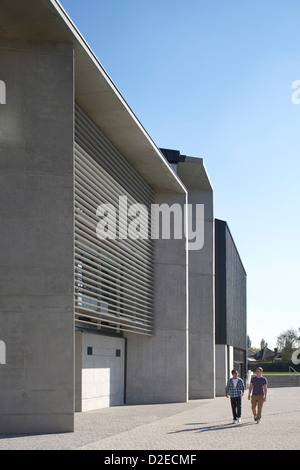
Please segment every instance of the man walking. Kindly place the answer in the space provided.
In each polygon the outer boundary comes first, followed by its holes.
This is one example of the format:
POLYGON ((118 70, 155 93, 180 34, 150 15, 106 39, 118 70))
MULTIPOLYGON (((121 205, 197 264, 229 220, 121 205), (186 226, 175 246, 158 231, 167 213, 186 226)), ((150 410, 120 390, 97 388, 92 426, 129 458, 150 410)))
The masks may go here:
POLYGON ((267 393, 267 387, 268 383, 266 378, 262 375, 263 369, 259 366, 256 371, 256 376, 252 377, 248 397, 248 401, 251 398, 251 403, 254 420, 260 425, 262 412, 263 405, 266 401, 267 393), (252 399, 251 397, 252 392, 252 399))
POLYGON ((226 388, 226 398, 230 397, 233 416, 233 424, 240 423, 241 421, 241 409, 242 401, 241 399, 244 394, 245 388, 243 380, 240 378, 238 378, 238 373, 235 369, 231 372, 233 377, 228 380, 226 388))

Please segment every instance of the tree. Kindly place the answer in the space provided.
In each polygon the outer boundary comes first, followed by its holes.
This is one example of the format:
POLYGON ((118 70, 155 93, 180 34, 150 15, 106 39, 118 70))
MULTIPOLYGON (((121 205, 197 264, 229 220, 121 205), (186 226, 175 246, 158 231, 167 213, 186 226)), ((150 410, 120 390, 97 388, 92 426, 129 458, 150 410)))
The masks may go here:
POLYGON ((248 334, 247 336, 247 348, 249 348, 250 350, 252 343, 252 342, 248 334))
POLYGON ((261 349, 266 348, 267 348, 268 344, 263 338, 260 343, 260 345, 261 349))
POLYGON ((277 339, 277 344, 278 348, 281 352, 283 361, 290 361, 293 353, 298 345, 300 344, 300 339, 297 330, 289 329, 280 334, 277 339))
POLYGON ((278 349, 282 351, 285 348, 293 349, 294 348, 299 344, 299 336, 297 330, 289 329, 280 334, 277 338, 277 345, 278 349))

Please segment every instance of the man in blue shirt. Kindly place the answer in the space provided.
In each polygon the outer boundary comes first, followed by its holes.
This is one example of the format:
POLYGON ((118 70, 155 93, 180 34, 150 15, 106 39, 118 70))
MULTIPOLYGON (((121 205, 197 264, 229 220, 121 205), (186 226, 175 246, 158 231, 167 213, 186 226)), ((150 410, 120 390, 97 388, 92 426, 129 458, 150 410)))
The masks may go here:
POLYGON ((266 378, 262 376, 263 369, 259 366, 256 371, 256 376, 252 377, 250 386, 249 390, 248 399, 251 400, 252 411, 254 416, 254 420, 259 424, 261 419, 263 405, 266 401, 267 393, 267 387, 268 383, 266 378), (252 392, 252 398, 250 397, 252 392))
POLYGON ((242 401, 241 399, 244 394, 245 388, 243 380, 240 378, 238 378, 238 373, 235 369, 231 372, 233 377, 228 380, 226 388, 226 397, 231 399, 231 404, 233 416, 233 424, 240 423, 241 421, 241 409, 242 401))

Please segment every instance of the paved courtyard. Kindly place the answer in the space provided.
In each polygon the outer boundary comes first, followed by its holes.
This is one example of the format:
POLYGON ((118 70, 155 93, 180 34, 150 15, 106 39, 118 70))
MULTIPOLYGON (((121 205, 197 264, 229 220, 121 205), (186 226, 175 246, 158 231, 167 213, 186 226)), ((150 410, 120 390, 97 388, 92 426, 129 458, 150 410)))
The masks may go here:
POLYGON ((183 404, 152 405, 111 408, 89 413, 76 415, 76 433, 69 434, 13 436, 0 436, 0 450, 113 450, 215 450, 231 449, 248 450, 262 449, 267 450, 300 450, 300 387, 297 388, 281 388, 268 390, 268 401, 264 406, 261 424, 256 424, 253 420, 247 395, 243 399, 243 418, 241 424, 233 425, 232 421, 229 398, 217 398, 213 400, 198 400, 183 404))

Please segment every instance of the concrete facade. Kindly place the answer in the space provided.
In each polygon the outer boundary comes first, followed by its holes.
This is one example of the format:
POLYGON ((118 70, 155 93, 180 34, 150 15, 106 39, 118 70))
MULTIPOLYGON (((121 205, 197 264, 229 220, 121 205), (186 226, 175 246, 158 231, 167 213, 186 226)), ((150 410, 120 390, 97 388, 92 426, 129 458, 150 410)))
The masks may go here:
POLYGON ((0 324, 1 336, 7 347, 7 364, 0 369, 1 384, 0 399, 0 433, 29 432, 49 432, 59 429, 72 432, 74 419, 74 312, 73 259, 73 58, 73 47, 69 45, 49 44, 0 38, 1 77, 6 83, 6 104, 0 107, 0 217, 1 221, 0 292, 1 309, 0 324))
MULTIPOLYGON (((215 398, 216 382, 221 379, 220 365, 228 364, 225 345, 215 348, 215 237, 213 189, 202 159, 180 156, 180 152, 169 151, 180 158, 174 163, 155 145, 77 30, 56 0, 2 0, 0 7, 1 104, 0 109, 0 216, 1 227, 0 288, 0 344, 5 350, 5 364, 0 364, 0 434, 66 432, 74 431, 74 413, 127 404, 186 402, 190 399, 215 398), (151 201, 144 196, 147 190, 155 204, 177 204, 183 215, 185 205, 204 205, 204 244, 196 250, 188 250, 189 242, 185 237, 153 240, 153 245, 136 252, 132 243, 126 246, 106 245, 94 236, 96 205, 103 199, 103 187, 116 198, 125 189, 135 202, 151 201), (153 274, 148 283, 143 276, 145 263, 151 263, 153 274), (141 287, 154 285, 149 302, 141 287), (150 333, 145 327, 150 307, 153 327, 150 333), (123 247, 131 264, 125 262, 123 247), (103 180, 102 193, 97 188, 103 180)), ((200 221, 193 216, 192 225, 200 221)))
POLYGON ((215 284, 214 243, 214 198, 213 189, 202 158, 186 157, 178 151, 169 149, 161 149, 167 159, 188 190, 188 202, 193 208, 192 217, 189 222, 195 232, 203 222, 204 234, 204 240, 202 248, 194 250, 191 244, 188 257, 188 289, 189 321, 188 326, 189 332, 188 336, 189 352, 189 399, 215 398, 215 323, 214 288, 215 284), (203 221, 197 219, 196 205, 204 205, 204 217, 203 221))
MULTIPOLYGON (((189 283, 188 287, 189 303, 189 399, 214 398, 215 394, 215 361, 214 291, 214 204, 213 189, 209 179, 202 159, 187 157, 185 161, 178 163, 177 173, 188 190, 188 202, 195 208, 197 204, 204 204, 204 244, 202 250, 189 251, 189 283)), ((192 224, 196 223, 194 214, 192 224)))
MULTIPOLYGON (((154 335, 147 338, 132 334, 126 335, 128 341, 127 364, 127 404, 178 402, 188 401, 188 293, 187 289, 188 277, 188 269, 186 245, 186 240, 155 240, 155 256, 154 315, 154 335)), ((179 204, 183 207, 187 201, 185 196, 169 193, 156 193, 155 204, 179 204)))

